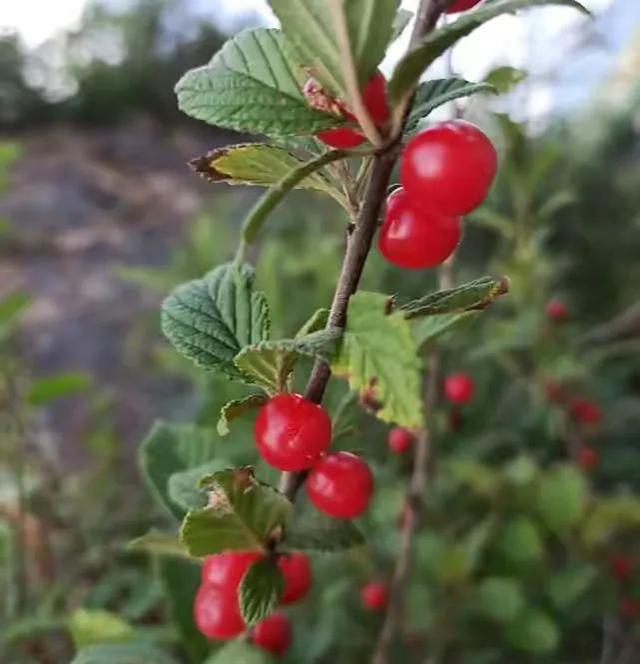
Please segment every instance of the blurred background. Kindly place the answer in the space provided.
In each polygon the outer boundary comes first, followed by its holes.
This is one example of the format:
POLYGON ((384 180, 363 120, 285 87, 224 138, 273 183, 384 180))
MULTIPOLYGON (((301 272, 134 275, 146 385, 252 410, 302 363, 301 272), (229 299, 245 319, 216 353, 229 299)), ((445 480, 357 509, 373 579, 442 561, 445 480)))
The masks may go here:
MULTIPOLYGON (((155 508, 138 468, 137 449, 155 419, 195 424, 217 455, 233 463, 254 462, 249 416, 223 441, 214 432, 220 406, 238 393, 234 386, 196 373, 159 336, 159 302, 176 285, 233 256, 240 222, 259 191, 205 183, 188 170, 185 162, 221 144, 247 140, 180 115, 172 89, 184 70, 207 63, 227 37, 246 27, 277 24, 264 1, 146 0, 23 0, 0 4, 0 626, 1 662, 70 662, 76 648, 89 643, 137 638, 160 645, 181 661, 201 662, 206 651, 175 604, 176 569, 126 549, 126 542, 167 519, 155 508)), ((468 38, 429 73, 492 81, 504 94, 475 97, 439 111, 441 118, 457 114, 476 122, 493 138, 501 157, 500 175, 486 204, 469 218, 453 270, 456 283, 486 274, 509 275, 512 291, 487 314, 442 339, 445 370, 465 370, 477 382, 474 403, 458 410, 444 405, 434 417, 440 469, 431 489, 397 662, 534 662, 628 664, 640 661, 637 624, 640 619, 640 15, 637 0, 584 0, 596 17, 592 22, 567 9, 548 7, 494 20, 468 38), (565 306, 559 317, 548 309, 551 301, 565 306), (618 570, 621 556, 630 563, 628 572, 618 570)), ((291 662, 365 662, 380 616, 361 615, 356 588, 367 579, 389 577, 408 463, 389 456, 384 428, 345 397, 339 384, 329 395, 330 407, 353 409, 356 423, 340 440, 346 449, 367 449, 376 468, 377 499, 365 524, 372 549, 339 559, 314 560, 315 596, 297 611, 291 662)), ((339 265, 344 221, 336 206, 297 192, 277 211, 255 257, 260 287, 268 294, 278 333, 290 336, 313 310, 329 303, 339 265)), ((406 273, 384 264, 374 251, 364 279, 367 289, 418 295, 437 286, 433 273, 406 273)), ((406 34, 393 46, 382 68, 387 74, 406 45, 406 34)))

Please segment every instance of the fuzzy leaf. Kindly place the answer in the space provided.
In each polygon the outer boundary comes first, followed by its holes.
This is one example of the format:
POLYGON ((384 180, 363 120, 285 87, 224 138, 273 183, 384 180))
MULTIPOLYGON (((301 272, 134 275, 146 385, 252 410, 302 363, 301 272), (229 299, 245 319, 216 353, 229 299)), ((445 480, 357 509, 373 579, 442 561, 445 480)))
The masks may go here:
POLYGON ((263 294, 253 289, 254 273, 249 265, 240 267, 230 262, 218 267, 201 279, 189 282, 178 287, 164 302, 162 308, 162 330, 176 350, 203 369, 220 371, 231 378, 242 380, 246 378, 232 361, 243 347, 268 339, 269 333, 269 309, 263 294))
POLYGON ((238 591, 241 613, 247 625, 253 625, 263 619, 275 608, 284 589, 284 579, 282 573, 273 560, 265 557, 253 563, 243 577, 238 591))
POLYGON ((362 545, 366 539, 356 525, 347 520, 333 519, 322 514, 314 512, 303 517, 294 522, 288 530, 285 537, 285 544, 288 548, 296 550, 306 550, 328 552, 338 551, 362 545))
POLYGON ((493 69, 484 77, 484 82, 495 89, 500 94, 504 94, 510 91, 528 76, 526 71, 509 66, 501 66, 493 69))
POLYGON ((264 394, 252 394, 243 398, 229 401, 222 407, 217 425, 217 431, 220 436, 226 436, 229 432, 229 425, 230 421, 242 416, 245 413, 259 407, 266 402, 267 398, 264 394))
POLYGON ((346 2, 328 2, 324 0, 269 0, 269 4, 281 23, 282 29, 287 39, 294 47, 297 59, 312 72, 315 78, 322 83, 327 91, 342 99, 348 98, 344 75, 345 59, 341 48, 334 14, 330 5, 340 8, 345 12, 350 49, 360 87, 364 86, 384 56, 393 34, 393 25, 400 0, 350 0, 346 2))
POLYGON ((229 463, 224 458, 216 457, 216 458, 204 464, 174 473, 169 478, 167 486, 169 497, 172 502, 187 510, 206 506, 207 500, 207 495, 205 491, 198 486, 200 479, 212 473, 217 472, 229 467, 229 463))
POLYGON ((227 42, 208 65, 187 71, 175 87, 180 109, 188 115, 213 125, 244 132, 281 136, 313 133, 340 124, 340 119, 333 115, 316 110, 309 105, 302 92, 304 81, 297 78, 302 72, 285 51, 284 38, 280 30, 260 29, 243 31, 227 42))
POLYGON ((321 308, 316 310, 302 326, 296 335, 296 338, 301 338, 324 329, 327 324, 330 312, 329 309, 321 308))
POLYGON ((383 294, 360 291, 351 298, 348 309, 347 324, 337 355, 332 366, 334 373, 347 377, 351 389, 362 391, 373 389, 373 397, 380 407, 375 414, 382 420, 407 427, 422 427, 424 417, 422 404, 420 375, 421 365, 417 355, 417 346, 412 335, 410 325, 401 312, 386 314, 389 299, 383 294))
POLYGON ((427 34, 419 44, 400 60, 388 84, 388 92, 392 103, 396 104, 413 90, 422 74, 436 59, 457 42, 488 21, 500 15, 529 7, 547 5, 561 5, 575 8, 584 13, 590 14, 577 0, 496 0, 470 12, 463 14, 453 22, 445 25, 427 34))
POLYGON ((227 549, 238 550, 257 549, 263 547, 269 539, 288 523, 292 514, 292 506, 286 497, 273 488, 257 481, 248 467, 216 473, 202 480, 201 485, 210 492, 209 504, 206 508, 189 511, 181 526, 181 539, 191 555, 199 557, 221 552, 227 549))
POLYGON ((144 551, 149 554, 166 556, 181 557, 189 557, 189 554, 179 540, 177 535, 151 530, 150 532, 129 542, 126 548, 136 551, 144 551))
POLYGON ((537 507, 541 517, 549 528, 559 533, 563 533, 577 525, 584 515, 587 506, 588 494, 588 488, 584 477, 578 469, 569 465, 561 465, 550 470, 540 479, 537 498, 537 507))

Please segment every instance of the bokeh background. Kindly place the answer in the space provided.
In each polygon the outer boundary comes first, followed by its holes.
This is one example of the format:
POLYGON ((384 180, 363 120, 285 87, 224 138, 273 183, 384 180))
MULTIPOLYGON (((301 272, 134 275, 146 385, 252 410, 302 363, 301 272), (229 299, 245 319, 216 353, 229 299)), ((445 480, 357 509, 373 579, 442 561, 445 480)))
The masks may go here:
MULTIPOLYGON (((0 4, 0 625, 0 660, 10 662, 69 662, 79 644, 137 637, 158 643, 185 662, 184 637, 167 607, 167 579, 158 561, 126 551, 126 542, 165 520, 155 507, 139 471, 136 450, 155 419, 197 423, 228 462, 254 462, 249 421, 240 423, 226 442, 214 430, 220 405, 236 394, 235 387, 193 372, 159 336, 159 304, 172 287, 233 256, 240 222, 259 191, 202 182, 185 165, 189 159, 239 137, 179 115, 172 88, 184 70, 206 63, 227 37, 245 27, 276 24, 266 2, 207 0, 23 0, 0 4)), ((459 412, 443 406, 436 419, 444 479, 433 483, 398 660, 419 662, 596 662, 624 664, 640 661, 636 619, 640 613, 639 499, 640 471, 640 18, 637 0, 586 0, 595 21, 553 6, 497 19, 464 41, 429 76, 458 75, 475 81, 490 77, 505 90, 499 97, 481 96, 439 110, 439 118, 458 114, 481 125, 498 145, 501 174, 486 204, 470 217, 453 269, 457 283, 485 274, 507 274, 512 292, 484 317, 442 342, 445 368, 471 372, 478 386, 474 403, 459 412), (588 487, 584 508, 561 534, 533 506, 537 484, 556 481, 557 468, 577 470, 588 487), (576 396, 596 402, 601 416, 586 424, 566 407, 576 396), (610 560, 621 553, 638 562, 623 582, 610 572, 610 560), (547 319, 544 306, 553 298, 563 300, 569 313, 561 324, 547 319), (585 446, 598 452, 594 468, 580 467, 585 446), (556 576, 558 588, 547 597, 539 582, 556 576), (618 659, 601 659, 603 641, 612 646, 618 659), (495 604, 512 606, 511 613, 495 615, 495 604)), ((379 491, 367 527, 373 550, 340 561, 317 560, 315 597, 298 611, 291 662, 364 662, 380 617, 360 615, 355 588, 367 578, 389 576, 407 464, 388 455, 384 429, 355 405, 356 426, 342 438, 345 448, 368 450, 375 460, 379 491)), ((278 332, 290 336, 314 309, 329 303, 339 265, 344 219, 332 204, 297 193, 274 216, 255 256, 260 286, 269 296, 278 332)), ((374 252, 364 278, 367 289, 419 295, 436 285, 433 273, 408 274, 384 264, 374 252)), ((389 73, 407 41, 399 39, 382 66, 389 73)), ((339 404, 343 393, 336 387, 328 403, 339 404)), ((571 500, 559 492, 550 509, 571 500)))

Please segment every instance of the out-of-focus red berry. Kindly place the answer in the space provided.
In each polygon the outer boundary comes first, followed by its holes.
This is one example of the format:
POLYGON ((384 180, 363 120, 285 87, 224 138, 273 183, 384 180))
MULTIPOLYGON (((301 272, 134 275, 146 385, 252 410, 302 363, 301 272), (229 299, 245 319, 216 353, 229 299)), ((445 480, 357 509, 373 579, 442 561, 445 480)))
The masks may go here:
POLYGON ((542 386, 545 398, 548 403, 555 404, 559 404, 563 402, 565 397, 564 391, 561 385, 557 382, 550 379, 544 381, 542 386))
POLYGON ((584 444, 577 450, 576 462, 581 469, 588 472, 596 468, 599 462, 599 453, 593 448, 584 444))
POLYGON ((611 557, 609 564, 613 576, 620 581, 625 581, 630 577, 633 569, 633 562, 629 556, 622 554, 618 554, 611 557))
POLYGON ((398 454, 402 454, 408 450, 415 441, 415 436, 411 431, 403 427, 394 427, 389 431, 388 438, 388 446, 391 452, 398 454))
POLYGON ((457 372, 448 375, 444 381, 444 393, 446 398, 453 403, 460 405, 465 404, 471 401, 473 397, 475 389, 475 385, 473 380, 468 374, 461 372, 457 372))
POLYGON ((251 640, 255 645, 279 657, 282 657, 290 645, 292 638, 292 631, 290 622, 286 616, 280 612, 275 612, 256 624, 252 631, 251 640))
POLYGON ((363 586, 360 591, 362 605, 365 608, 372 611, 378 611, 384 608, 388 602, 388 589, 385 583, 377 582, 370 582, 363 586))
POLYGON ((557 299, 552 299, 546 304, 545 312, 548 319, 554 322, 562 322, 567 320, 568 316, 568 308, 564 301, 557 299))
POLYGON ((282 604, 290 604, 299 600, 305 596, 309 590, 312 578, 311 573, 311 568, 308 556, 302 553, 282 554, 278 559, 278 565, 284 577, 284 588, 282 596, 280 600, 282 604))
POLYGON ((583 397, 575 396, 570 399, 569 404, 569 412, 572 418, 578 423, 588 425, 594 425, 599 424, 602 418, 602 412, 599 406, 593 401, 583 397))

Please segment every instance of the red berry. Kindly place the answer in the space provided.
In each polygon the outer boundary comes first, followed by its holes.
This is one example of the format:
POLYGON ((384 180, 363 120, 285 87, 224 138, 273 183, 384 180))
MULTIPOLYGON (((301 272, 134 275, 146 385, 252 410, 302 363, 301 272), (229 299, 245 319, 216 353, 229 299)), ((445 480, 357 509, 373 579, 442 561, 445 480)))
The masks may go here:
POLYGON ((473 379, 465 373, 459 372, 450 374, 445 378, 444 385, 444 393, 447 399, 453 403, 458 404, 467 404, 473 397, 475 387, 473 379))
POLYGON ((492 143, 483 132, 474 125, 462 120, 453 120, 435 125, 419 133, 410 140, 404 150, 401 163, 401 182, 411 202, 412 206, 452 216, 457 216, 468 213, 479 205, 487 194, 497 169, 497 155, 492 143))
POLYGON ((587 425, 594 425, 599 423, 602 418, 602 411, 596 403, 589 399, 577 396, 572 398, 569 403, 569 412, 572 418, 577 422, 587 425))
POLYGON ((202 585, 197 592, 194 603, 194 619, 199 630, 209 639, 224 640, 233 638, 245 630, 245 625, 241 616, 237 599, 230 597, 226 590, 210 585, 202 585))
POLYGON ((388 448, 394 453, 401 454, 407 451, 415 441, 415 437, 411 431, 403 427, 394 427, 389 431, 388 438, 388 448))
POLYGON ((278 560, 278 564, 284 578, 284 588, 282 596, 280 600, 282 604, 290 604, 295 602, 304 597, 307 593, 311 585, 311 569, 308 556, 302 553, 293 553, 280 556, 278 560))
POLYGON ((309 498, 316 508, 332 517, 349 519, 357 517, 365 511, 368 506, 373 489, 373 478, 370 470, 366 463, 357 456, 348 452, 340 451, 328 455, 318 460, 311 469, 306 485, 309 498))
POLYGON ((599 459, 599 455, 597 451, 591 447, 586 445, 581 445, 577 452, 576 461, 577 465, 586 472, 593 470, 598 465, 599 459))
POLYGON ((299 471, 309 468, 315 460, 330 444, 332 430, 330 418, 321 406, 310 401, 297 394, 279 394, 272 398, 260 409, 255 423, 254 434, 258 450, 263 459, 272 466, 285 471, 299 471))
POLYGON ((568 317, 568 309, 564 301, 557 299, 552 299, 547 304, 545 310, 547 318, 554 322, 564 322, 568 317))
POLYGON ((364 608, 374 611, 381 610, 387 605, 388 599, 388 591, 387 587, 384 583, 376 582, 370 582, 361 588, 361 601, 364 608))
POLYGON ((208 585, 215 586, 230 593, 235 593, 244 575, 253 562, 254 562, 262 557, 262 553, 257 551, 229 551, 214 555, 207 556, 204 560, 201 572, 201 580, 203 585, 208 585))
POLYGON ((446 11, 447 14, 451 14, 461 12, 470 9, 481 2, 481 0, 455 0, 449 7, 446 11))
POLYGON ((337 149, 349 149, 354 148, 364 142, 365 137, 355 129, 348 127, 339 127, 316 133, 316 137, 324 143, 337 149))
POLYGON ((629 557, 623 554, 617 554, 610 559, 609 563, 612 574, 620 581, 626 581, 630 576, 633 569, 633 562, 629 557))
POLYGON ((411 269, 423 269, 437 266, 452 254, 459 242, 461 235, 460 218, 417 209, 410 204, 405 191, 401 188, 393 192, 387 199, 385 221, 379 235, 379 249, 383 256, 390 262, 400 267, 411 269))
POLYGON ((620 601, 619 608, 619 612, 622 617, 632 620, 640 617, 640 600, 632 597, 623 597, 620 601))
POLYGON ((251 638, 252 642, 259 647, 279 657, 283 656, 290 645, 292 638, 292 632, 290 622, 286 616, 280 612, 275 612, 256 624, 252 631, 251 638))
POLYGON ((558 382, 551 380, 545 380, 542 386, 545 397, 548 403, 555 404, 563 403, 565 397, 563 388, 558 382))

